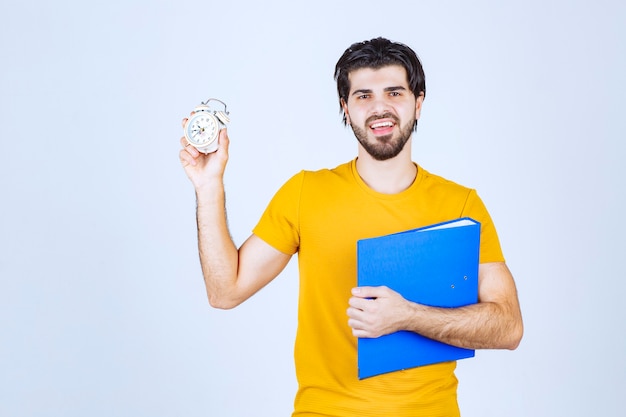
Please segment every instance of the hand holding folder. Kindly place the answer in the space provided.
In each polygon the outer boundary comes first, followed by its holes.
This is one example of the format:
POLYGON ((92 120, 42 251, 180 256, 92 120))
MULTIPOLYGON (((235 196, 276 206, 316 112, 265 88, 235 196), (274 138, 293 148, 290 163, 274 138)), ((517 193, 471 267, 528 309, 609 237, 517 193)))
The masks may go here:
MULTIPOLYGON (((399 293, 407 300, 426 305, 438 307, 459 307, 476 303, 478 299, 478 268, 480 244, 480 224, 469 217, 385 236, 359 240, 357 244, 357 270, 359 286, 386 286, 399 293)), ((466 358, 474 357, 474 350, 457 347, 433 340, 409 331, 402 331, 376 338, 358 338, 358 363, 360 379, 403 369, 466 358)))

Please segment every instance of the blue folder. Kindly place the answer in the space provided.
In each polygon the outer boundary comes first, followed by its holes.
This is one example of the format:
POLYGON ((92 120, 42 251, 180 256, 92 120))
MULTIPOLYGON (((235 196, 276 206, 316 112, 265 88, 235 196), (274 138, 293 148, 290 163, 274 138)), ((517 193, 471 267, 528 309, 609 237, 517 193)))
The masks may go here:
MULTIPOLYGON (((480 243, 480 223, 467 217, 386 236, 364 239, 357 241, 357 269, 359 286, 386 286, 394 290, 410 301, 435 307, 458 307, 476 303, 478 299, 478 270, 480 243)), ((358 338, 358 375, 360 379, 395 371, 442 362, 474 357, 474 350, 457 347, 436 341, 410 331, 401 331, 377 338, 358 338)))

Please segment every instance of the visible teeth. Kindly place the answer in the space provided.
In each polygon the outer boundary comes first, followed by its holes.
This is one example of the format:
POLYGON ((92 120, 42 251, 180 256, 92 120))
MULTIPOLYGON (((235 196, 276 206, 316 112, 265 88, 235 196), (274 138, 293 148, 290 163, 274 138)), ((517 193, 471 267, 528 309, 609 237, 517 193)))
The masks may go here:
POLYGON ((382 127, 390 127, 394 125, 392 123, 387 121, 388 122, 383 122, 375 123, 371 125, 371 128, 374 129, 382 127))

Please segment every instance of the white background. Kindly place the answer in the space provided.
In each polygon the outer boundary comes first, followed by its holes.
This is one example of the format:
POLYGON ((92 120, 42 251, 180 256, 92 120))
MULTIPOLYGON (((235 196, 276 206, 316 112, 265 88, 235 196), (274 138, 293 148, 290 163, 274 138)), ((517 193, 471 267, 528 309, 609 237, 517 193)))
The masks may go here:
POLYGON ((464 416, 611 416, 623 414, 626 368, 624 243, 625 169, 623 100, 626 96, 626 6, 620 1, 309 1, 95 1, 91 2, 3 0, 0 6, 0 193, 0 416, 288 416, 296 389, 292 353, 296 322, 297 276, 295 258, 283 274, 251 300, 233 311, 216 311, 208 306, 197 260, 193 190, 178 162, 180 120, 199 102, 214 96, 226 101, 231 112, 231 156, 226 179, 229 220, 235 241, 242 244, 276 189, 297 170, 333 167, 356 156, 356 139, 340 123, 333 72, 336 61, 349 44, 381 35, 413 46, 424 63, 428 91, 414 146, 414 159, 426 169, 478 190, 495 220, 509 265, 516 278, 526 326, 525 337, 517 351, 478 351, 476 358, 459 362, 459 401, 464 416))

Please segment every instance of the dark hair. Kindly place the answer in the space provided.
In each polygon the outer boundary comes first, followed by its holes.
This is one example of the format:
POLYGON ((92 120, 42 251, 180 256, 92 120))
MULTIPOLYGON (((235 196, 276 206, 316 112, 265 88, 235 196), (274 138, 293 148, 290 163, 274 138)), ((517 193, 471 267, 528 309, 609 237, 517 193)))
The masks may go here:
MULTIPOLYGON (((350 88, 349 73, 355 70, 365 68, 377 69, 391 65, 400 65, 406 69, 409 87, 417 98, 421 93, 426 94, 425 75, 420 60, 414 51, 406 45, 379 37, 374 39, 353 44, 345 51, 336 64, 334 78, 336 80, 341 112, 344 113, 340 103, 342 99, 347 102, 350 88)), ((346 115, 343 113, 343 123, 346 124, 346 115)))

